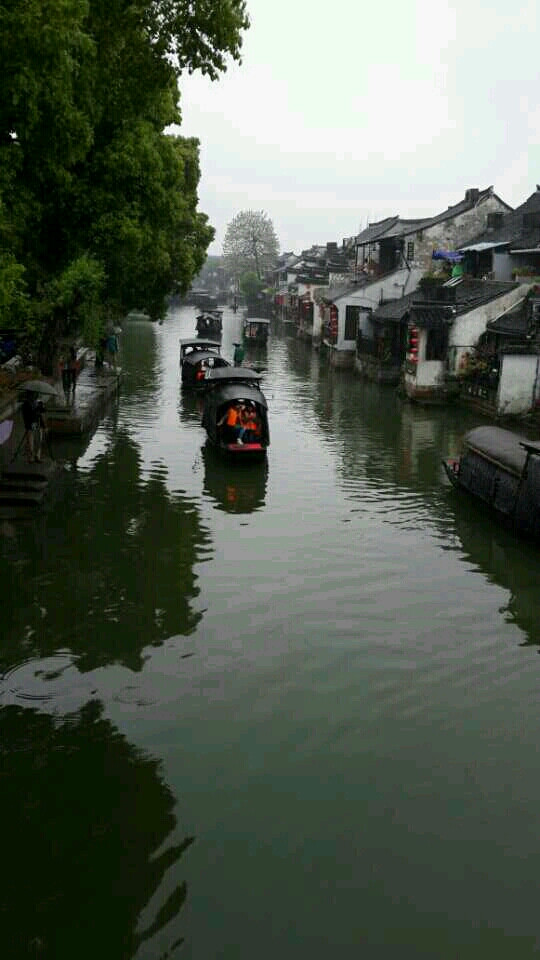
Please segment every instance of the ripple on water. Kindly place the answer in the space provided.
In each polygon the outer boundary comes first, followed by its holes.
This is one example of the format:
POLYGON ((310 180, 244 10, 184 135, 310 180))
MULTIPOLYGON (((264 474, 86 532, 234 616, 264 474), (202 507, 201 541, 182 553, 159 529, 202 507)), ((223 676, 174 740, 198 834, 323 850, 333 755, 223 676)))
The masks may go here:
POLYGON ((58 704, 65 708, 66 700, 75 698, 78 704, 83 696, 85 701, 95 692, 91 678, 80 674, 77 665, 77 657, 67 651, 59 651, 47 658, 31 658, 21 661, 10 668, 0 679, 0 706, 19 703, 36 706, 43 706, 50 710, 58 704))

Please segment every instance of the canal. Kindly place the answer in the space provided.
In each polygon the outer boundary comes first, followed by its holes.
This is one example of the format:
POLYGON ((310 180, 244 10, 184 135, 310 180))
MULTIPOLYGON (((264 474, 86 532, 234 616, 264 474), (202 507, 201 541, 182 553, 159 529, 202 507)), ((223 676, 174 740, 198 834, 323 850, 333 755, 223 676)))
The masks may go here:
MULTIPOLYGON (((0 937, 3 957, 220 960, 442 958, 531 957, 539 950, 540 932, 537 886, 540 869, 540 615, 538 551, 493 525, 489 518, 447 486, 440 457, 457 452, 462 433, 479 419, 457 410, 422 409, 402 404, 395 392, 328 369, 323 357, 281 330, 273 331, 265 357, 271 440, 267 466, 225 467, 205 446, 198 398, 181 395, 177 340, 194 332, 195 308, 175 309, 161 326, 135 320, 126 322, 120 344, 124 379, 120 397, 87 443, 65 445, 61 486, 42 514, 30 521, 0 521, 2 628, 0 639, 0 801, 3 858, 0 937)), ((223 353, 230 358, 241 317, 225 311, 223 353)))

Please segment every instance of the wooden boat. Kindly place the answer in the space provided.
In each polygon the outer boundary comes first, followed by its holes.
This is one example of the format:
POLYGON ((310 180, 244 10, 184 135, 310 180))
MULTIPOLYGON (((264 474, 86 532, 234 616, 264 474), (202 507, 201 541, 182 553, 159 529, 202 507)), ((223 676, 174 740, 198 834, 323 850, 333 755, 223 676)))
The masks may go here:
POLYGON ((231 367, 227 369, 215 369, 209 372, 206 384, 208 389, 205 397, 202 424, 206 430, 209 440, 219 452, 240 462, 264 459, 270 442, 267 408, 267 402, 259 384, 262 375, 253 370, 241 367, 231 367), (260 435, 257 441, 247 441, 242 444, 238 443, 227 426, 220 423, 230 407, 239 404, 253 405, 255 414, 260 426, 260 435))
POLYGON ((183 386, 195 389, 205 389, 207 375, 211 370, 231 366, 227 360, 220 355, 221 346, 217 341, 196 339, 197 340, 180 340, 180 359, 181 377, 183 386))
POLYGON ((191 302, 201 310, 209 310, 216 309, 218 306, 217 298, 205 290, 197 290, 191 292, 191 302))
POLYGON ((442 460, 447 475, 453 485, 468 492, 489 506, 503 520, 517 532, 540 541, 540 442, 536 442, 499 427, 483 426, 472 430, 464 437, 462 455, 457 459, 442 460))
POLYGON ((245 345, 258 344, 266 344, 268 339, 270 322, 268 319, 253 317, 246 317, 243 322, 243 336, 245 345))
POLYGON ((221 336, 222 332, 222 315, 223 311, 219 310, 213 310, 211 311, 205 311, 198 315, 196 319, 196 331, 199 336, 207 337, 210 336, 221 336))

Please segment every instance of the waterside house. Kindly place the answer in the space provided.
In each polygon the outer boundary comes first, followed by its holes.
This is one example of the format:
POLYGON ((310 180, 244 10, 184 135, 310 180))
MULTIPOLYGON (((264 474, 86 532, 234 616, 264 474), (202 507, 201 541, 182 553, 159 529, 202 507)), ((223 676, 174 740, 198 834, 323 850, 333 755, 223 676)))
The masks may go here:
POLYGON ((471 352, 462 356, 457 375, 460 401, 479 410, 485 415, 498 417, 526 415, 538 409, 540 401, 540 287, 532 285, 523 300, 487 324, 486 329, 471 352))
POLYGON ((363 329, 359 327, 356 347, 355 370, 366 378, 375 382, 398 385, 400 379, 408 341, 408 322, 411 306, 416 293, 410 293, 403 297, 385 302, 369 315, 363 329))
MULTIPOLYGON (((433 251, 438 248, 454 249, 473 229, 482 230, 493 212, 507 212, 511 210, 489 187, 484 190, 473 188, 466 191, 464 199, 436 216, 407 221, 397 216, 373 223, 355 237, 343 243, 345 247, 354 252, 354 281, 346 288, 330 289, 323 295, 320 310, 323 323, 323 343, 329 350, 332 365, 343 367, 355 366, 362 372, 380 379, 395 381, 398 376, 397 354, 402 351, 401 332, 389 323, 384 324, 386 333, 391 333, 392 345, 379 346, 380 337, 376 332, 378 323, 371 318, 389 300, 398 300, 414 292, 424 274, 432 268, 433 251), (380 349, 384 350, 385 364, 368 358, 380 349)), ((404 322, 401 315, 398 327, 404 322)))
POLYGON ((415 290, 422 276, 422 269, 404 267, 393 271, 384 277, 366 277, 355 283, 349 283, 324 291, 321 296, 319 308, 323 326, 323 345, 329 353, 331 364, 337 367, 354 367, 359 337, 368 340, 372 335, 372 314, 386 301, 400 299, 400 296, 415 290))
POLYGON ((294 325, 299 338, 311 340, 320 334, 320 325, 316 308, 318 291, 324 289, 338 277, 350 276, 352 266, 349 262, 349 254, 335 242, 330 242, 323 246, 313 246, 308 250, 304 250, 300 256, 289 255, 284 263, 279 264, 274 274, 274 285, 276 289, 275 304, 279 319, 294 325))
POLYGON ((468 357, 475 348, 490 323, 497 320, 524 301, 531 285, 464 278, 451 280, 442 285, 424 283, 411 304, 408 317, 408 333, 403 380, 404 391, 409 399, 425 402, 441 402, 459 395, 459 381, 464 372, 468 357))
POLYGON ((485 189, 471 188, 465 192, 464 199, 433 217, 408 220, 396 216, 371 224, 347 244, 354 246, 355 269, 357 277, 363 274, 384 275, 404 264, 426 272, 431 270, 433 250, 440 249, 457 250, 468 238, 485 230, 490 217, 497 215, 503 216, 511 212, 512 208, 498 197, 491 186, 485 189))
POLYGON ((496 280, 505 280, 540 277, 540 184, 535 192, 522 204, 511 212, 490 213, 485 229, 470 236, 463 246, 457 247, 464 255, 464 271, 476 277, 484 276, 496 280))

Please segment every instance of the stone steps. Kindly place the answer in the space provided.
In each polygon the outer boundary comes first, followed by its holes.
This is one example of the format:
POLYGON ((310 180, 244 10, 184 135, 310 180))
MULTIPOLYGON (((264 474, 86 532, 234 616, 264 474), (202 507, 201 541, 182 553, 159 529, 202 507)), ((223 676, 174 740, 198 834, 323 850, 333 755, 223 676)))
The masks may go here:
POLYGON ((4 468, 0 477, 0 506, 35 506, 42 502, 48 487, 50 477, 59 468, 55 461, 46 460, 41 463, 28 463, 21 461, 10 464, 4 468))

